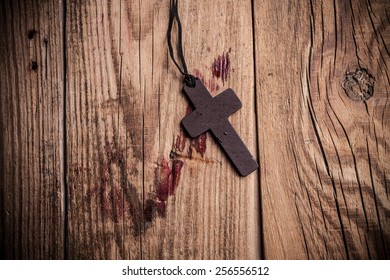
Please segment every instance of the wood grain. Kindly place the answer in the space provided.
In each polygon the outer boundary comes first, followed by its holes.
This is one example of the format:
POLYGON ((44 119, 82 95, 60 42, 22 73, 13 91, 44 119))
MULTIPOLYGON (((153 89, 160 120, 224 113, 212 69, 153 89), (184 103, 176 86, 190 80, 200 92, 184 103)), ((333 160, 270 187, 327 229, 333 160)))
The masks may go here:
POLYGON ((0 237, 0 259, 63 259, 62 178, 62 169, 63 159, 62 154, 63 128, 63 85, 61 15, 61 4, 56 1, 1 1, 0 8, 0 116, 0 237))
POLYGON ((131 59, 122 64, 121 39, 121 20, 125 10, 119 1, 99 2, 90 2, 68 1, 66 16, 67 60, 67 92, 66 101, 67 113, 67 152, 68 222, 67 257, 73 259, 114 259, 141 258, 140 234, 142 211, 142 115, 138 113, 143 101, 138 89, 128 93, 131 97, 121 98, 122 85, 122 69, 134 68, 138 61, 136 52, 138 44, 129 44, 127 53, 131 59))
MULTIPOLYGON (((260 251, 259 238, 258 192, 258 180, 256 172, 245 178, 240 178, 209 132, 192 141, 186 137, 179 124, 188 111, 188 102, 181 92, 182 78, 168 55, 166 47, 166 28, 169 0, 162 3, 149 6, 144 4, 141 8, 141 32, 151 30, 141 37, 141 83, 145 98, 144 139, 144 200, 147 205, 156 202, 157 213, 154 218, 144 216, 145 232, 142 241, 143 255, 145 259, 251 259, 259 258, 260 251), (171 176, 174 187, 174 193, 168 195, 165 214, 158 214, 160 204, 158 192, 163 188, 165 176, 171 176), (150 22, 153 27, 147 29, 150 22), (170 175, 168 167, 173 171, 170 175)), ((244 107, 229 118, 252 153, 256 155, 255 114, 254 104, 253 57, 253 49, 251 27, 251 1, 242 1, 239 6, 235 1, 224 1, 179 1, 179 12, 184 31, 183 40, 185 56, 191 73, 199 77, 214 96, 229 87, 233 88, 241 100, 244 107), (231 65, 226 67, 227 59, 231 65)))
POLYGON ((53 1, 1 1, 0 9, 0 258, 13 259, 379 259, 388 259, 390 254, 389 145, 389 125, 390 3, 384 0, 319 1, 223 0, 179 1, 179 13, 182 21, 184 52, 190 72, 201 79, 213 96, 230 87, 237 93, 244 106, 228 118, 251 152, 259 157, 260 171, 243 178, 239 177, 209 132, 191 140, 180 126, 180 122, 192 109, 182 92, 182 78, 168 55, 166 36, 169 0, 53 1))
MULTIPOLYGON (((180 129, 180 119, 185 116, 188 105, 181 93, 182 78, 168 59, 166 35, 169 1, 136 2, 132 1, 113 1, 106 4, 83 4, 70 0, 67 12, 67 63, 68 67, 67 98, 67 142, 69 205, 69 219, 68 250, 69 258, 195 259, 208 258, 257 258, 259 253, 257 210, 257 180, 256 173, 242 180, 238 177, 209 135, 190 141, 180 129)), ((213 9, 209 10, 205 2, 198 5, 183 5, 180 12, 185 33, 186 56, 192 71, 213 86, 214 95, 218 88, 235 87, 245 107, 231 119, 253 152, 255 148, 255 120, 252 100, 254 95, 251 33, 241 31, 246 26, 251 26, 250 18, 243 16, 251 12, 249 0, 236 13, 233 2, 213 4, 213 9), (232 66, 240 74, 229 77, 223 82, 212 75, 212 65, 214 58, 231 49, 232 66), (213 37, 223 33, 221 41, 215 43, 213 37), (213 31, 206 36, 200 36, 205 28, 213 31), (211 19, 205 24, 199 21, 205 16, 211 19), (224 12, 218 11, 217 7, 224 7, 224 12)))
POLYGON ((297 258, 310 259, 388 259, 390 249, 389 200, 388 195, 389 151, 389 109, 388 105, 389 85, 389 41, 390 37, 389 18, 390 4, 386 1, 295 1, 285 4, 280 1, 263 1, 254 1, 256 71, 256 79, 261 167, 261 188, 264 246, 264 257, 271 259, 297 258), (353 100, 368 96, 367 91, 373 84, 373 96, 365 101, 353 100), (348 74, 354 84, 354 89, 346 83, 348 74), (369 78, 355 75, 359 70, 367 74, 369 78))

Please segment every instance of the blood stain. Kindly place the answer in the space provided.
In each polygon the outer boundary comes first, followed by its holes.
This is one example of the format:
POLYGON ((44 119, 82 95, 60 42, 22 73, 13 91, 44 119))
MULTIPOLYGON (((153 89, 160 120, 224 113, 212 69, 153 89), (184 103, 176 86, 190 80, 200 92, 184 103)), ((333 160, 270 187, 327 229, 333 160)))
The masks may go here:
POLYGON ((158 165, 155 171, 155 180, 156 192, 157 198, 161 201, 166 201, 168 197, 168 193, 170 188, 171 180, 171 170, 168 165, 168 161, 163 157, 159 159, 158 165))
POLYGON ((193 147, 196 151, 198 153, 203 157, 205 153, 207 147, 206 144, 207 137, 207 133, 204 133, 199 136, 193 139, 192 139, 191 143, 191 147, 193 147))
MULTIPOLYGON (((180 132, 176 137, 175 146, 174 144, 175 151, 183 152, 188 142, 187 157, 192 158, 193 153, 192 155, 193 149, 203 157, 205 153, 207 146, 207 134, 206 132, 202 134, 197 137, 190 139, 184 131, 182 127, 180 127, 180 132)), ((185 111, 185 116, 191 113, 193 110, 191 106, 187 106, 186 113, 185 111)))
POLYGON ((148 197, 145 202, 144 213, 145 221, 150 222, 157 216, 162 217, 166 217, 166 204, 169 197, 170 196, 174 195, 177 188, 179 184, 181 174, 181 170, 185 162, 176 159, 171 162, 171 167, 167 160, 163 157, 159 157, 157 164, 157 167, 155 171, 155 178, 154 182, 155 188, 154 192, 148 193, 148 197))
POLYGON ((123 194, 122 189, 122 184, 112 184, 111 188, 112 189, 108 190, 108 185, 111 185, 112 167, 117 166, 122 176, 124 176, 125 170, 124 162, 123 157, 123 153, 119 151, 114 143, 107 143, 103 148, 105 156, 103 160, 102 166, 101 185, 100 193, 102 201, 102 207, 103 213, 116 222, 122 217, 123 213, 124 207, 122 199, 123 194))
POLYGON ((182 128, 180 128, 180 133, 181 134, 177 135, 175 145, 175 151, 183 152, 185 148, 186 142, 186 138, 184 134, 184 132, 182 128))
POLYGON ((229 51, 218 56, 218 58, 215 58, 213 63, 212 64, 211 68, 212 72, 212 76, 217 78, 221 78, 223 85, 225 81, 226 81, 230 71, 230 60, 229 55, 231 51, 230 47, 229 51))
POLYGON ((210 92, 213 95, 217 94, 220 88, 217 82, 212 78, 210 79, 206 79, 204 76, 198 69, 194 69, 194 75, 200 79, 200 80, 210 92))
POLYGON ((169 193, 170 195, 174 195, 179 183, 181 174, 181 170, 184 164, 184 162, 180 160, 173 160, 172 167, 172 171, 171 169, 172 175, 172 184, 171 184, 169 193))

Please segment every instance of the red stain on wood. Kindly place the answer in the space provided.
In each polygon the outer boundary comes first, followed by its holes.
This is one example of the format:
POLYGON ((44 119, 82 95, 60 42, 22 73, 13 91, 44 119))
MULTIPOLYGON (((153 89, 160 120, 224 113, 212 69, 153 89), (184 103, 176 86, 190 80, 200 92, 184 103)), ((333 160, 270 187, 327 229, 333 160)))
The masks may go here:
MULTIPOLYGON (((189 138, 185 132, 184 131, 182 127, 180 127, 180 135, 179 133, 176 137, 175 145, 174 143, 175 152, 183 152, 188 142, 187 156, 192 159, 193 151, 194 150, 203 157, 205 153, 207 146, 207 133, 204 133, 195 138, 189 138)), ((185 115, 187 115, 193 111, 193 110, 190 105, 189 107, 188 105, 185 115)))
POLYGON ((186 110, 185 115, 186 116, 192 112, 193 110, 191 106, 187 106, 186 110))
POLYGON ((166 201, 161 201, 157 200, 156 203, 157 214, 161 217, 166 217, 166 201))
POLYGON ((170 167, 168 161, 164 157, 160 157, 157 163, 157 167, 155 171, 155 179, 154 183, 155 187, 155 191, 148 194, 148 198, 145 202, 144 213, 145 220, 150 223, 157 215, 161 217, 166 217, 166 204, 169 196, 173 196, 177 188, 180 180, 181 172, 184 162, 180 160, 173 160, 170 167))
POLYGON ((122 222, 123 219, 129 217, 133 224, 132 233, 134 236, 138 236, 144 232, 142 217, 143 204, 137 189, 127 178, 128 170, 126 166, 125 156, 125 151, 118 146, 116 142, 107 142, 103 147, 102 152, 100 186, 99 188, 91 189, 89 194, 90 196, 94 195, 100 197, 102 214, 104 218, 110 219, 116 223, 122 222))
POLYGON ((168 165, 168 161, 164 158, 163 158, 159 160, 158 165, 155 171, 155 182, 157 199, 161 201, 166 201, 168 197, 168 193, 170 188, 171 180, 171 170, 169 166, 168 165))
POLYGON ((210 81, 209 79, 208 87, 211 93, 215 94, 218 93, 219 89, 220 89, 218 84, 212 79, 210 81))
POLYGON ((119 170, 119 172, 123 172, 124 164, 123 155, 118 150, 116 146, 112 143, 107 143, 103 148, 104 153, 104 157, 102 165, 101 184, 100 193, 102 201, 102 208, 104 215, 110 218, 116 222, 123 216, 124 205, 123 204, 123 191, 121 186, 117 184, 110 184, 110 181, 112 173, 112 170, 116 165, 119 170), (111 185, 111 189, 107 190, 109 185, 111 185))
POLYGON ((194 70, 194 76, 200 79, 202 82, 206 87, 207 88, 206 84, 207 84, 205 79, 203 75, 200 71, 201 70, 195 69, 194 70))
MULTIPOLYGON (((85 189, 85 198, 88 200, 100 200, 102 214, 104 219, 108 219, 118 223, 122 222, 122 219, 130 218, 133 224, 132 235, 139 236, 147 231, 155 217, 165 217, 169 197, 174 195, 179 185, 182 169, 184 165, 184 161, 176 159, 168 161, 162 156, 158 159, 155 171, 154 186, 154 190, 146 194, 146 198, 143 202, 136 186, 132 185, 127 179, 127 172, 126 163, 124 159, 125 152, 118 147, 116 143, 106 142, 101 151, 101 166, 100 181, 97 185, 85 189)), ((80 178, 87 177, 90 171, 85 167, 81 167, 76 164, 70 166, 69 170, 70 178, 80 178)), ((68 182, 76 188, 84 188, 80 180, 71 180, 68 182)))
POLYGON ((175 151, 183 152, 185 148, 186 142, 187 137, 186 137, 182 128, 180 128, 180 134, 176 136, 176 141, 174 147, 175 147, 175 151))
POLYGON ((230 71, 230 60, 229 55, 231 51, 231 47, 228 52, 218 56, 218 58, 215 58, 213 63, 212 64, 211 68, 212 72, 212 76, 217 78, 221 78, 222 81, 224 85, 225 80, 226 81, 230 71))
POLYGON ((172 171, 171 169, 172 175, 172 185, 171 185, 169 194, 172 195, 174 195, 179 183, 181 174, 181 170, 184 164, 184 162, 180 160, 173 160, 172 167, 172 171))
POLYGON ((220 88, 217 82, 213 78, 209 79, 205 79, 204 75, 197 69, 194 69, 194 75, 199 78, 206 87, 210 92, 213 95, 217 94, 220 88))
POLYGON ((206 142, 207 138, 207 134, 205 133, 204 133, 199 136, 193 139, 192 139, 191 143, 191 147, 193 147, 196 151, 198 153, 203 157, 205 153, 207 147, 206 142))

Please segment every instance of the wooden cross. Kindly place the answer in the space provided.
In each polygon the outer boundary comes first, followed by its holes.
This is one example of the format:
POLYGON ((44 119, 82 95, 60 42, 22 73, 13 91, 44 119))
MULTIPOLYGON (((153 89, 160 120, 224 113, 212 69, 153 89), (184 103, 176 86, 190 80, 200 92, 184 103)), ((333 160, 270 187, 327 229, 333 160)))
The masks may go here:
POLYGON ((184 86, 183 90, 195 108, 195 110, 182 119, 182 125, 188 133, 190 137, 196 137, 208 130, 210 130, 224 150, 241 176, 246 176, 258 168, 257 163, 233 127, 228 120, 229 116, 239 110, 242 106, 241 102, 233 90, 229 88, 213 98, 201 81, 197 77, 195 87, 184 86))

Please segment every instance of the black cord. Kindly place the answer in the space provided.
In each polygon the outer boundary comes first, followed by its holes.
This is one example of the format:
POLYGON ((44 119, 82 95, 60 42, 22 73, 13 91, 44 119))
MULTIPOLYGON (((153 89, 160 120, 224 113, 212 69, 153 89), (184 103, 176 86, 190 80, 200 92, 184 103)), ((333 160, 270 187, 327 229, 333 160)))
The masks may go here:
POLYGON ((188 86, 195 87, 195 83, 196 78, 188 72, 187 64, 184 57, 182 45, 182 28, 180 20, 178 13, 178 0, 171 0, 170 3, 169 21, 167 35, 168 46, 169 50, 170 56, 176 66, 184 77, 184 83, 188 86), (174 51, 172 45, 172 37, 171 33, 172 33, 174 19, 177 23, 178 34, 177 51, 178 59, 183 67, 181 68, 175 58, 174 51))

